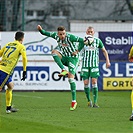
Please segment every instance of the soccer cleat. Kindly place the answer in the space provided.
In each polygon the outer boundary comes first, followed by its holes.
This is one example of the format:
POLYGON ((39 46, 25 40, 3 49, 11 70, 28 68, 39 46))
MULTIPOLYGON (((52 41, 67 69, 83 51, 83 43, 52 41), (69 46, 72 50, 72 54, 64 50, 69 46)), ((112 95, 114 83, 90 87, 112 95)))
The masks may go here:
POLYGON ((6 113, 9 114, 12 112, 10 110, 6 110, 6 113))
POLYGON ((11 107, 11 109, 6 110, 6 113, 9 114, 12 112, 18 112, 19 109, 18 109, 11 107))
POLYGON ((94 104, 93 106, 94 108, 98 108, 100 107, 96 104, 94 104))
POLYGON ((70 111, 71 111, 75 110, 77 106, 77 102, 72 102, 71 104, 70 111))
POLYGON ((18 112, 19 109, 18 109, 11 107, 10 111, 13 112, 18 112))
POLYGON ((133 121, 133 114, 131 115, 129 120, 132 121, 133 121))
POLYGON ((57 75, 60 77, 68 75, 68 71, 64 70, 61 70, 63 71, 59 74, 57 75))
POLYGON ((92 102, 93 101, 89 101, 88 103, 88 107, 93 107, 92 102))

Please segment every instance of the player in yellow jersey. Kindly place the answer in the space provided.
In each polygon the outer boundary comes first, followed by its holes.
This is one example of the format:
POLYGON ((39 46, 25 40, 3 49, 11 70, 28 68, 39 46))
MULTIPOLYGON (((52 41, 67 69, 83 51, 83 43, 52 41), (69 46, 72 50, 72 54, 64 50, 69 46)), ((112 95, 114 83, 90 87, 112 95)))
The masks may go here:
POLYGON ((19 110, 17 109, 16 109, 11 106, 12 102, 12 92, 14 85, 12 81, 12 76, 14 69, 16 66, 18 62, 20 55, 22 56, 23 64, 23 76, 21 80, 25 80, 26 76, 26 67, 27 63, 26 50, 24 46, 25 45, 22 45, 24 38, 24 33, 20 31, 19 31, 15 33, 15 41, 11 42, 10 42, 3 47, 0 51, 0 56, 2 59, 0 63, 0 92, 4 86, 7 85, 6 94, 6 113, 16 112, 19 110))
MULTIPOLYGON (((130 121, 133 121, 133 89, 132 87, 131 97, 131 101, 132 111, 132 115, 130 117, 130 121)), ((133 62, 133 45, 130 50, 129 57, 129 61, 132 62, 133 62)), ((132 83, 133 85, 133 81, 132 79, 132 83)))

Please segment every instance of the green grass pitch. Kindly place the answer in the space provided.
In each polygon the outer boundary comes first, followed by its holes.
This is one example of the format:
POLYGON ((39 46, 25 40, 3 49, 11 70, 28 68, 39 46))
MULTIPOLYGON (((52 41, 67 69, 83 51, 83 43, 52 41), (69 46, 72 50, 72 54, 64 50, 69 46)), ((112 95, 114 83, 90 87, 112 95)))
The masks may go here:
POLYGON ((13 102, 15 107, 19 108, 19 112, 15 113, 7 114, 5 112, 5 95, 2 91, 0 94, 0 133, 7 133, 5 132, 12 133, 133 133, 133 122, 129 121, 129 118, 131 114, 131 110, 130 91, 104 91, 99 93, 99 97, 98 101, 100 108, 87 108, 87 101, 84 92, 77 92, 77 99, 78 105, 76 111, 70 111, 69 109, 71 102, 71 92, 13 92, 13 102))

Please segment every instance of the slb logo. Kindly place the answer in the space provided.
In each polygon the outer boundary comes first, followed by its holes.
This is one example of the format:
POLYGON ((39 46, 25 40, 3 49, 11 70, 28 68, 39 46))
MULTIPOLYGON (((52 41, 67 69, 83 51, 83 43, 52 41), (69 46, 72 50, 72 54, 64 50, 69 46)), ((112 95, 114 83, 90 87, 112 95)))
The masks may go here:
MULTIPOLYGON (((50 76, 49 75, 49 67, 47 66, 41 67, 43 66, 38 66, 36 67, 27 67, 27 76, 26 81, 49 81, 50 76)), ((13 80, 16 81, 20 81, 22 76, 21 77, 22 73, 22 67, 16 67, 14 72, 13 75, 13 80)))

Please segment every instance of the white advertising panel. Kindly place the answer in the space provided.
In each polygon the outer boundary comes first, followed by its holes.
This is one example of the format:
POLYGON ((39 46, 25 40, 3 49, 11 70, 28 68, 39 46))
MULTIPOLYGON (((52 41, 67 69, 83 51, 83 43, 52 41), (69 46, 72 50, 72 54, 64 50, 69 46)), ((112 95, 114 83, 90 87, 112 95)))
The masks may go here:
MULTIPOLYGON (((14 85, 14 90, 70 90, 69 82, 67 77, 61 77, 63 78, 58 77, 58 73, 59 74, 61 70, 60 69, 55 62, 51 61, 52 62, 30 62, 28 63, 27 72, 27 77, 25 81, 21 81, 22 74, 23 70, 22 66, 22 62, 19 62, 18 66, 16 67, 14 72, 12 78, 13 81, 15 86, 14 85)), ((80 73, 80 67, 79 67, 76 73, 75 79, 77 88, 77 90, 83 90, 83 81, 81 80, 80 73)))

